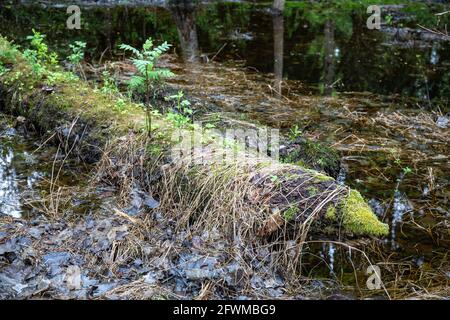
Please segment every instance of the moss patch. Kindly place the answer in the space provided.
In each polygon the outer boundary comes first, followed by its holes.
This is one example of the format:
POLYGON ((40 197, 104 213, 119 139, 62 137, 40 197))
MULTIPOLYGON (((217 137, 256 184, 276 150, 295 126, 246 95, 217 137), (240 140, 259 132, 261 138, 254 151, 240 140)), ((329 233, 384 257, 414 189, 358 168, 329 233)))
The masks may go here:
POLYGON ((328 206, 325 216, 325 217, 327 220, 336 221, 337 219, 336 213, 336 209, 334 205, 329 205, 331 206, 328 206))
POLYGON ((289 207, 285 212, 284 210, 283 216, 286 221, 289 221, 294 220, 299 210, 297 206, 291 205, 293 206, 289 207))
POLYGON ((308 188, 307 186, 307 190, 310 196, 314 196, 317 195, 318 191, 318 189, 317 188, 313 186, 309 186, 308 188))
POLYGON ((380 222, 369 206, 358 191, 354 190, 350 190, 348 197, 342 199, 340 203, 342 214, 342 221, 345 229, 357 235, 363 235, 384 236, 388 234, 389 228, 387 224, 380 222))

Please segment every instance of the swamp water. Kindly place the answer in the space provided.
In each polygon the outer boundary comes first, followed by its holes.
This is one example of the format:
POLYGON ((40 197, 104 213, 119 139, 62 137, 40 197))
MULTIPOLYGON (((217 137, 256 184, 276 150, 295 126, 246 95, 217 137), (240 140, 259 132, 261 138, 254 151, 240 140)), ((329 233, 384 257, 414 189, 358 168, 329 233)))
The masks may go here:
MULTIPOLYGON (((450 88, 450 42, 444 38, 426 36, 417 30, 417 23, 433 22, 433 9, 418 7, 389 12, 394 23, 384 24, 381 31, 366 29, 364 8, 325 8, 311 4, 288 4, 285 16, 272 16, 265 5, 246 4, 219 4, 200 8, 196 15, 195 25, 173 21, 173 14, 164 9, 141 7, 86 8, 83 12, 84 25, 82 31, 73 31, 74 36, 69 39, 65 25, 66 15, 63 9, 24 6, 0 8, 0 32, 19 41, 31 33, 31 26, 46 34, 51 47, 63 53, 69 41, 82 40, 88 43, 90 60, 119 59, 117 45, 123 43, 138 45, 149 36, 176 44, 176 52, 184 52, 190 63, 171 58, 162 61, 178 74, 170 84, 187 92, 199 106, 240 119, 249 119, 287 131, 296 124, 306 136, 333 146, 342 153, 342 166, 339 180, 361 191, 379 217, 390 224, 390 235, 381 243, 373 241, 345 245, 326 239, 319 243, 309 243, 311 254, 305 260, 305 275, 315 279, 329 279, 339 285, 347 295, 361 297, 377 295, 387 297, 385 290, 370 291, 366 286, 367 257, 381 268, 382 279, 390 298, 414 296, 414 292, 426 297, 440 296, 449 297, 450 266, 448 255, 450 245, 449 222, 449 128, 448 119, 450 88), (179 44, 178 35, 181 28, 197 31, 187 48, 179 44), (421 12, 420 17, 414 16, 414 10, 421 12)), ((12 192, 5 199, 18 197, 22 189, 16 178, 9 178, 12 192)), ((8 149, 4 149, 4 162, 8 162, 8 149)), ((22 175, 21 169, 15 169, 15 175, 22 175)))
POLYGON ((44 176, 42 162, 43 159, 33 153, 33 146, 36 150, 37 145, 30 144, 16 129, 5 124, 6 121, 0 120, 0 215, 7 215, 20 219, 26 210, 23 206, 25 193, 31 196, 36 185, 44 176))

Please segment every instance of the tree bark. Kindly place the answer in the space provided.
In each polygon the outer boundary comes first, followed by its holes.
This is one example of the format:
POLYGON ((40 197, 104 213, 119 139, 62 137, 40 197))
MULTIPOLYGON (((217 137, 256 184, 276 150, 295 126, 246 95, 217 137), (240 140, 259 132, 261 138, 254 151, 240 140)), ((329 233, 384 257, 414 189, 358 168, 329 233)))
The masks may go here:
POLYGON ((275 89, 279 95, 282 95, 283 66, 284 58, 284 18, 282 14, 273 16, 274 48, 274 67, 275 85, 275 89))
POLYGON ((178 32, 181 47, 184 60, 190 62, 199 62, 199 51, 197 31, 196 27, 195 18, 195 5, 191 1, 179 0, 172 0, 169 2, 170 6, 169 7, 176 25, 178 32))
POLYGON ((274 0, 273 4, 273 8, 276 13, 282 13, 284 10, 285 4, 285 0, 274 0))
POLYGON ((325 41, 324 46, 325 47, 324 54, 325 55, 324 60, 324 95, 331 95, 333 91, 333 87, 335 75, 335 43, 334 32, 335 24, 330 20, 325 21, 324 36, 325 41))

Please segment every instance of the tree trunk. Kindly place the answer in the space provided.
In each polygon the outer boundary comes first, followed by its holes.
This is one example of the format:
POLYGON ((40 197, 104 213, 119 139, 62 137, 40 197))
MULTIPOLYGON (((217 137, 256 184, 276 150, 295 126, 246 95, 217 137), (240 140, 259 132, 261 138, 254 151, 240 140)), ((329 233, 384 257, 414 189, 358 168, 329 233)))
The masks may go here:
POLYGON ((330 20, 325 21, 324 38, 325 41, 324 46, 325 48, 324 53, 325 57, 324 58, 324 95, 331 95, 333 91, 333 87, 335 75, 335 45, 334 32, 335 24, 330 20))
POLYGON ((273 4, 273 8, 276 13, 282 13, 284 10, 285 4, 285 0, 274 0, 273 4))
POLYGON ((275 89, 280 96, 282 93, 283 67, 284 51, 284 18, 282 14, 278 15, 274 15, 273 18, 274 45, 274 67, 275 85, 275 89))
POLYGON ((180 45, 182 50, 183 57, 185 61, 194 62, 199 61, 199 52, 197 31, 196 27, 195 18, 195 5, 190 1, 177 0, 173 0, 169 2, 171 12, 177 28, 180 41, 180 45))

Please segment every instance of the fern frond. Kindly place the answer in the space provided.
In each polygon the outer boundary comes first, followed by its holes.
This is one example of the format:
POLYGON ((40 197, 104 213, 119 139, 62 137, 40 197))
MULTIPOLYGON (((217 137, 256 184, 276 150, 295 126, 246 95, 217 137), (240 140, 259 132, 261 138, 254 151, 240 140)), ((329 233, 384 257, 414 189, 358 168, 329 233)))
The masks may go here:
POLYGON ((153 50, 144 53, 146 56, 154 60, 155 60, 161 56, 161 55, 169 50, 171 46, 166 42, 164 42, 164 43, 157 47, 153 48, 153 50))
POLYGON ((122 44, 118 47, 121 49, 126 51, 130 51, 137 57, 141 59, 142 59, 142 54, 135 48, 129 45, 125 44, 122 44))
POLYGON ((143 48, 144 52, 151 50, 153 46, 153 41, 151 37, 147 39, 143 45, 143 48))
POLYGON ((129 88, 133 90, 141 90, 143 87, 145 83, 145 78, 141 76, 134 76, 129 80, 128 84, 129 88))
POLYGON ((171 78, 175 76, 176 75, 169 70, 165 69, 158 69, 150 72, 149 73, 149 78, 155 81, 161 80, 162 79, 171 78))
POLYGON ((136 67, 140 74, 145 76, 147 72, 147 70, 149 70, 153 69, 153 62, 148 60, 136 59, 132 59, 132 61, 135 67, 136 67))

